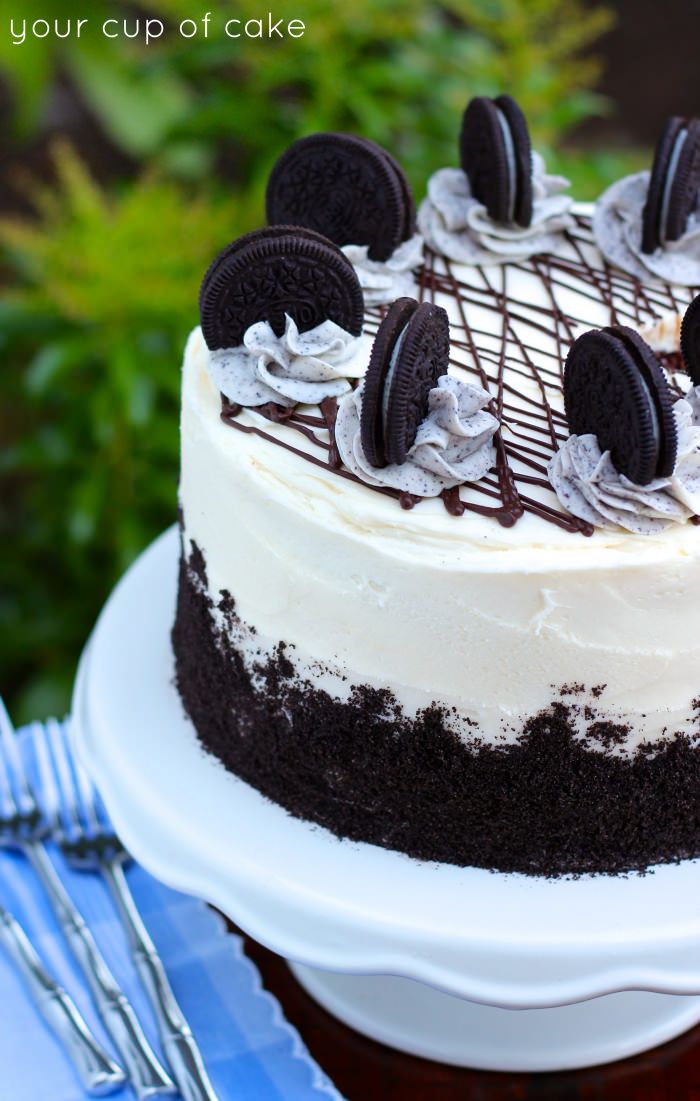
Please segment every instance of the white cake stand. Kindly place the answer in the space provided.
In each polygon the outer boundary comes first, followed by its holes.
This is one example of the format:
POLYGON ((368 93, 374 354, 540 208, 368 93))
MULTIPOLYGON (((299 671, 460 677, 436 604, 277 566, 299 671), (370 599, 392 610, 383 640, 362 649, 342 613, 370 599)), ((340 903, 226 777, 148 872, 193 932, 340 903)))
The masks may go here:
POLYGON ((81 662, 73 699, 78 750, 99 786, 120 834, 136 858, 167 884, 209 900, 255 938, 288 959, 298 980, 326 1009, 357 1030, 404 1051, 459 1065, 501 1070, 556 1070, 588 1066, 628 1056, 670 1039, 700 1020, 700 866, 696 860, 657 868, 652 875, 551 881, 419 862, 374 846, 339 841, 326 831, 290 817, 201 751, 175 690, 169 634, 174 612, 178 542, 174 528, 157 540, 132 567, 107 602, 81 662))

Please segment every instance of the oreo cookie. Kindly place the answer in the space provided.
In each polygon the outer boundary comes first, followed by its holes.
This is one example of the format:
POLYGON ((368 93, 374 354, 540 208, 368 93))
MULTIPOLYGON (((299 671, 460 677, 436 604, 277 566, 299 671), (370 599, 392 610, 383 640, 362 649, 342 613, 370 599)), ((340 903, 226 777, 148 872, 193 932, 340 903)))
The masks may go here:
POLYGON ((269 223, 294 223, 320 232, 340 247, 351 244, 367 246, 370 259, 381 261, 388 259, 397 247, 415 231, 415 204, 409 184, 401 168, 394 158, 377 144, 367 139, 340 133, 317 133, 294 142, 277 161, 269 176, 266 194, 267 219, 269 223))
POLYGON ((408 452, 415 440, 418 427, 428 412, 428 395, 440 376, 447 372, 450 348, 448 315, 444 309, 430 303, 420 303, 410 298, 400 298, 393 303, 379 327, 372 350, 364 384, 360 424, 362 448, 368 461, 377 468, 405 462, 408 452))
POLYGON ((700 187, 700 120, 673 116, 667 120, 656 147, 642 218, 642 251, 648 254, 670 241, 675 241, 684 233, 689 216, 696 204, 700 187))
POLYGON ((459 139, 460 165, 469 179, 473 196, 484 204, 490 217, 497 222, 527 227, 531 224, 533 209, 531 145, 526 120, 517 103, 509 95, 501 95, 495 99, 476 97, 471 100, 464 112, 459 139))
POLYGON ((682 320, 680 332, 680 348, 685 368, 695 386, 700 385, 700 293, 689 305, 682 320))
POLYGON ((655 478, 670 475, 674 469, 677 453, 677 433, 673 410, 674 399, 663 371, 652 350, 636 332, 623 325, 586 332, 574 342, 567 357, 564 378, 565 411, 572 435, 596 434, 601 450, 609 450, 616 469, 636 484, 645 485, 655 478))
POLYGON ((220 253, 206 272, 200 290, 199 303, 202 331, 209 349, 240 346, 248 326, 260 321, 268 321, 278 337, 284 333, 286 313, 293 318, 300 331, 306 331, 329 319, 354 335, 361 335, 364 310, 362 291, 355 270, 342 252, 332 242, 315 232, 295 226, 277 226, 262 229, 240 237, 220 253))

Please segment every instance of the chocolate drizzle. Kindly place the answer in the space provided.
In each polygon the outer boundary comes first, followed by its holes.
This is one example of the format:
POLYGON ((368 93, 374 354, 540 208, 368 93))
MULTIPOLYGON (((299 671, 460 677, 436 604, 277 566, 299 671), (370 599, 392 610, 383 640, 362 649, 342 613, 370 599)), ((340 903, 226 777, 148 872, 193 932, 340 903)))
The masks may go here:
MULTIPOLYGON (((493 396, 488 408, 502 423, 494 438, 496 461, 491 471, 479 482, 442 492, 441 498, 447 511, 456 518, 468 512, 491 517, 504 527, 512 527, 527 512, 574 534, 593 535, 593 526, 562 510, 547 478, 548 461, 568 434, 562 399, 563 364, 574 336, 593 323, 566 310, 573 295, 598 307, 602 302, 608 313, 607 324, 648 325, 669 311, 682 312, 696 292, 690 288, 682 301, 670 285, 644 286, 638 279, 610 266, 594 248, 589 217, 577 216, 575 228, 565 234, 566 244, 560 255, 541 255, 522 262, 485 267, 459 267, 460 279, 450 261, 427 250, 423 267, 417 273, 419 300, 434 302, 438 294, 451 300, 451 365, 487 389, 493 396), (513 272, 536 278, 531 302, 516 298, 509 289, 513 272), (501 319, 496 331, 478 327, 478 318, 485 310, 501 319), (554 340, 555 351, 543 349, 541 337, 554 340)), ((240 408, 222 401, 222 420, 238 430, 257 435, 372 491, 394 497, 403 509, 412 508, 423 499, 385 487, 368 486, 341 465, 334 437, 336 399, 325 399, 318 415, 271 404, 254 410, 259 416, 298 432, 313 446, 307 451, 265 431, 262 425, 243 424, 239 419, 240 408)), ((365 315, 365 331, 373 336, 386 310, 371 307, 365 315)), ((669 367, 677 368, 676 359, 669 357, 669 367)))

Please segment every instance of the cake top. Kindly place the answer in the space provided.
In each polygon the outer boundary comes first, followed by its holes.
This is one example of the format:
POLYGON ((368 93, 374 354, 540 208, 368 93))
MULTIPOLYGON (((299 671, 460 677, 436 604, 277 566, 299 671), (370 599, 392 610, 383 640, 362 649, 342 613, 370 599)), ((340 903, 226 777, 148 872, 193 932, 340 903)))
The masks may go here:
MULTIPOLYGON (((306 463, 354 486, 359 507, 381 494, 381 509, 416 511, 415 525, 435 526, 436 513, 462 520, 454 536, 502 543, 553 539, 554 532, 603 537, 606 542, 686 528, 700 510, 700 400, 693 385, 700 372, 700 311, 693 288, 649 275, 646 280, 607 258, 612 209, 603 195, 604 218, 572 203, 560 178, 547 176, 541 158, 531 153, 526 123, 512 99, 473 100, 465 111, 459 145, 462 167, 435 173, 417 220, 426 239, 416 254, 411 194, 395 161, 371 143, 344 135, 315 135, 289 148, 272 171, 268 193, 269 216, 298 217, 304 226, 272 226, 233 243, 214 262, 202 283, 201 308, 211 379, 220 393, 223 422, 280 447, 280 462, 306 463), (342 200, 352 179, 378 193, 370 213, 342 200), (679 323, 692 301, 683 329, 682 352, 679 323)), ((676 155, 658 157, 635 213, 639 260, 650 207, 657 203, 656 225, 677 220, 653 255, 656 264, 681 220, 673 255, 692 267, 697 199, 693 186, 695 128, 674 127, 676 155)))

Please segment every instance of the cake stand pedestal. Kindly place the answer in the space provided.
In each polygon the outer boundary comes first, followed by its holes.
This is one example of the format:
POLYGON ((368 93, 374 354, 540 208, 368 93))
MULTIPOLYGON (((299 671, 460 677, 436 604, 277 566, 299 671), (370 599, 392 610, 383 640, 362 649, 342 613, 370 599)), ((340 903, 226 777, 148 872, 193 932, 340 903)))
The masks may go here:
POLYGON ((167 884, 207 899, 263 944, 288 959, 298 980, 325 1008, 358 1031, 404 1051, 458 1065, 510 1071, 560 1070, 593 1065, 628 1056, 670 1039, 700 1021, 700 865, 696 860, 656 867, 651 875, 550 880, 424 863, 374 846, 338 840, 325 830, 294 819, 202 752, 175 690, 169 636, 175 605, 178 542, 173 528, 151 546, 124 577, 105 606, 83 656, 75 686, 73 713, 78 752, 99 786, 120 835, 136 859, 167 884))

